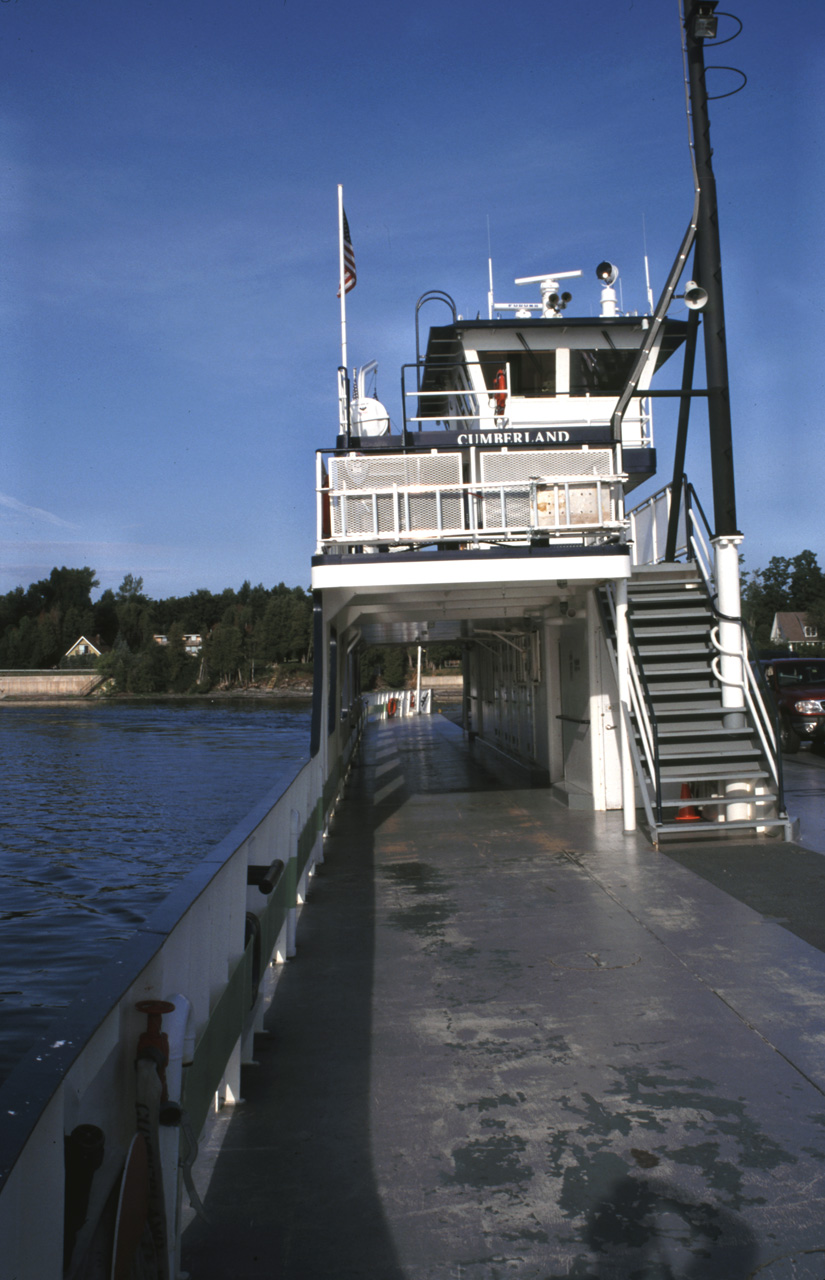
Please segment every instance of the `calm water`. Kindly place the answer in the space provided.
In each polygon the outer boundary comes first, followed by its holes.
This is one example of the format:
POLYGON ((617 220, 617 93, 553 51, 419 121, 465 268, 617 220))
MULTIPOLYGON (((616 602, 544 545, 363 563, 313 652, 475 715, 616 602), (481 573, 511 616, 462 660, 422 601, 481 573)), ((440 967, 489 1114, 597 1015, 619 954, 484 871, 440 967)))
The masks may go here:
POLYGON ((171 888, 276 783, 289 780, 308 753, 310 705, 262 702, 219 702, 0 706, 0 765, 4 789, 0 803, 0 1080, 58 1008, 66 1004, 171 888))

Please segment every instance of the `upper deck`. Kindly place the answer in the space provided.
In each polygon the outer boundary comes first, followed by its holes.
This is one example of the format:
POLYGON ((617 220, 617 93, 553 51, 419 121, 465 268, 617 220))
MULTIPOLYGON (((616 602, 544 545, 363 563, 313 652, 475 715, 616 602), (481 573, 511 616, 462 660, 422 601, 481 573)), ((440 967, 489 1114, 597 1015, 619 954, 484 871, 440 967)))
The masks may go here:
POLYGON ((603 288, 601 315, 568 317, 557 293, 548 294, 543 281, 541 315, 534 318, 528 304, 514 317, 493 316, 492 311, 510 304, 492 304, 490 319, 465 320, 454 312, 451 324, 431 327, 425 354, 402 369, 403 423, 394 432, 386 409, 366 396, 362 378, 357 376, 353 399, 342 381, 342 428, 333 449, 319 451, 317 466, 318 554, 343 555, 371 550, 490 549, 502 544, 590 546, 624 540, 628 524, 624 509, 624 495, 656 472, 656 460, 648 393, 653 375, 684 340, 685 323, 667 320, 643 355, 651 318, 618 314, 603 288), (634 375, 636 391, 619 422, 615 421, 619 398, 634 375))

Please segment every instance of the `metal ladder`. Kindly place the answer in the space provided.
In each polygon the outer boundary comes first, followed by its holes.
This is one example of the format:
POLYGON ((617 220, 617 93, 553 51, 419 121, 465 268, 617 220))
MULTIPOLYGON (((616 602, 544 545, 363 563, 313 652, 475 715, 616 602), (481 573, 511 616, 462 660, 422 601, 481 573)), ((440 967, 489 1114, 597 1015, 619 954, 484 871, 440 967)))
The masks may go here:
MULTIPOLYGON (((628 615, 632 695, 630 720, 636 776, 654 845, 667 838, 685 840, 748 834, 793 836, 792 825, 785 809, 780 759, 772 713, 760 697, 747 696, 745 709, 733 714, 725 707, 714 639, 717 615, 698 568, 691 562, 637 566, 628 584, 628 615)), ((600 590, 600 603, 608 647, 615 665, 616 653, 612 587, 600 590)), ((754 686, 762 673, 751 663, 754 686)))

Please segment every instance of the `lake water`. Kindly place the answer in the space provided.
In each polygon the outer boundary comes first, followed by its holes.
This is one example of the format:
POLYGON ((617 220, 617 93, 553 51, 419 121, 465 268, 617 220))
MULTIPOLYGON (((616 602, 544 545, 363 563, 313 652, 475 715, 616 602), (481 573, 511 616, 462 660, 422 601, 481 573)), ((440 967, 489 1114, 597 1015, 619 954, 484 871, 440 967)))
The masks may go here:
POLYGON ((0 805, 0 1080, 28 1047, 32 1039, 100 968, 121 942, 211 846, 215 845, 277 783, 289 781, 309 752, 310 704, 238 699, 209 701, 0 705, 0 763, 4 789, 0 805))

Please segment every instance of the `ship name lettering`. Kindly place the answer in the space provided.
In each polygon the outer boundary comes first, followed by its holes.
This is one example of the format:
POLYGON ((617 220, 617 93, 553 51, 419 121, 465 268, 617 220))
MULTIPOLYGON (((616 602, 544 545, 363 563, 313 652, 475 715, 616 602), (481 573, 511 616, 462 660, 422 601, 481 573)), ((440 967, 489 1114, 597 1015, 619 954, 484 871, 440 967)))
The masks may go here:
POLYGON ((478 444, 565 443, 571 440, 570 432, 566 430, 549 430, 529 429, 524 431, 495 431, 491 432, 479 431, 458 434, 457 441, 458 445, 478 444))

